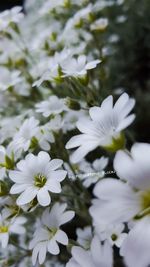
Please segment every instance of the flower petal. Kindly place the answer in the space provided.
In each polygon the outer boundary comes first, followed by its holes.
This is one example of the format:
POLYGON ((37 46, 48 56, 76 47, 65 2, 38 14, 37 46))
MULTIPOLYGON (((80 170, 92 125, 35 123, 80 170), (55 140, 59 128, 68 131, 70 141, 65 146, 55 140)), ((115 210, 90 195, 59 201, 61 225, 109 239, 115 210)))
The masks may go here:
POLYGON ((58 242, 64 245, 67 245, 68 243, 68 238, 65 232, 59 229, 56 234, 55 237, 58 242))
POLYGON ((63 161, 59 159, 54 159, 50 161, 49 165, 48 165, 51 170, 55 170, 61 167, 63 163, 63 161))
POLYGON ((55 239, 54 238, 52 239, 48 242, 48 250, 51 254, 56 255, 58 255, 60 251, 59 248, 59 247, 55 239))
POLYGON ((149 251, 150 245, 150 219, 149 217, 145 217, 145 218, 138 222, 129 233, 125 240, 124 241, 121 248, 121 253, 124 257, 126 263, 128 267, 134 267, 132 266, 141 267, 145 267, 149 265, 150 261, 150 255, 149 251))
POLYGON ((20 205, 24 205, 28 203, 34 199, 37 194, 38 190, 36 188, 32 187, 28 187, 17 199, 16 203, 20 206, 20 205))
POLYGON ((10 192, 12 194, 17 194, 23 191, 28 187, 31 185, 28 184, 15 184, 11 187, 10 192))
POLYGON ((38 191, 37 195, 37 199, 40 205, 43 206, 48 206, 50 204, 51 200, 50 196, 46 188, 44 188, 46 187, 42 188, 38 191))

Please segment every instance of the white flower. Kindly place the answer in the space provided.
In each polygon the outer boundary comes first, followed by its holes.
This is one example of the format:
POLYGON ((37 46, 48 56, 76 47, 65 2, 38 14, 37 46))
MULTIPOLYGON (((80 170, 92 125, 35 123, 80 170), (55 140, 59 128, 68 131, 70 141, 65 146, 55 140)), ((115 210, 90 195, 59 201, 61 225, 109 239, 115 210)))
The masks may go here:
POLYGON ((41 79, 36 80, 33 84, 32 86, 34 87, 35 86, 39 87, 44 81, 53 81, 53 82, 60 78, 59 69, 58 71, 58 66, 56 66, 52 67, 52 68, 45 71, 40 78, 41 79))
POLYGON ((105 30, 108 25, 108 19, 106 18, 101 18, 95 21, 95 22, 91 24, 90 29, 93 30, 101 30, 99 31, 104 30, 105 30))
POLYGON ((111 245, 115 245, 119 248, 120 248, 123 242, 127 235, 126 233, 122 233, 124 229, 124 224, 121 223, 119 224, 114 225, 114 224, 109 225, 105 223, 106 224, 96 224, 95 227, 95 231, 99 236, 102 241, 107 240, 109 241, 111 245))
POLYGON ((92 238, 92 230, 90 226, 88 226, 83 229, 77 228, 76 232, 77 236, 77 241, 83 248, 88 249, 90 248, 90 246, 92 238))
POLYGON ((81 132, 82 134, 72 137, 68 143, 66 144, 66 148, 69 149, 76 147, 80 147, 72 154, 71 161, 75 163, 80 161, 84 157, 91 151, 95 149, 96 147, 101 146, 111 150, 116 150, 122 148, 124 145, 124 141, 122 136, 121 131, 130 125, 135 118, 134 114, 128 116, 135 104, 135 99, 130 99, 128 95, 125 93, 120 96, 118 100, 113 107, 113 97, 111 96, 108 97, 102 102, 101 107, 92 107, 89 111, 90 119, 82 119, 77 122, 77 127, 81 132))
POLYGON ((13 86, 14 86, 22 81, 21 77, 20 76, 20 71, 9 71, 8 69, 4 68, 0 68, 1 72, 0 83, 0 90, 4 91, 13 86))
POLYGON ((7 140, 8 138, 12 138, 17 131, 18 127, 19 128, 21 124, 21 116, 14 116, 10 117, 6 117, 1 119, 0 124, 0 142, 1 144, 7 140))
POLYGON ((110 245, 107 241, 102 245, 99 240, 97 236, 95 236, 92 241, 90 250, 84 250, 83 248, 79 247, 73 247, 72 250, 72 257, 68 263, 67 263, 66 267, 108 267, 112 267, 113 263, 112 249, 110 245))
POLYGON ((96 12, 100 11, 107 7, 110 7, 114 5, 114 1, 109 0, 111 1, 100 0, 102 1, 98 1, 94 4, 93 9, 93 11, 96 12))
POLYGON ((5 11, 0 13, 0 31, 2 31, 6 30, 8 26, 9 26, 11 22, 16 23, 18 23, 23 17, 23 13, 21 13, 22 7, 18 6, 17 6, 9 10, 7 10, 5 11))
POLYGON ((0 146, 0 180, 3 180, 4 179, 6 175, 6 171, 7 169, 11 169, 14 160, 12 155, 10 151, 9 150, 9 145, 6 149, 4 146, 0 146))
POLYGON ((17 194, 22 193, 17 199, 17 205, 24 205, 32 201, 36 196, 40 205, 44 206, 48 206, 50 204, 51 200, 49 192, 57 193, 61 193, 61 187, 60 182, 64 180, 66 175, 66 171, 58 169, 62 166, 63 161, 59 159, 54 159, 50 161, 50 157, 48 153, 41 151, 36 157, 32 154, 28 154, 25 159, 18 162, 17 166, 17 170, 13 171, 10 171, 9 175, 11 180, 16 183, 11 187, 10 194, 17 194))
POLYGON ((79 175, 79 179, 80 177, 83 181, 83 185, 86 187, 88 187, 94 183, 98 182, 99 180, 99 179, 103 178, 105 174, 104 170, 108 163, 108 158, 102 157, 100 159, 96 159, 92 164, 89 163, 84 160, 80 163, 79 167, 80 171, 83 171, 83 174, 79 175))
POLYGON ((148 267, 150 263, 150 252, 149 254, 150 246, 150 217, 148 216, 139 221, 129 233, 127 237, 124 241, 122 245, 121 250, 120 252, 123 257, 124 255, 124 259, 127 267, 135 267, 133 266, 140 267, 148 267))
POLYGON ((46 14, 53 10, 54 9, 59 7, 63 7, 65 4, 66 0, 56 0, 58 1, 54 0, 48 0, 50 1, 46 1, 42 7, 40 11, 40 13, 41 15, 46 14))
POLYGON ((25 232, 25 227, 24 229, 23 225, 26 221, 26 218, 19 216, 21 217, 18 217, 10 219, 7 218, 7 214, 4 209, 1 213, 0 216, 0 240, 2 247, 2 248, 6 248, 8 244, 9 239, 9 235, 12 233, 19 234, 24 234, 25 232))
POLYGON ((79 119, 80 118, 85 116, 85 112, 82 110, 77 111, 73 110, 70 110, 64 114, 63 121, 63 132, 66 133, 68 131, 72 130, 76 128, 76 124, 79 119))
POLYGON ((20 82, 16 84, 15 85, 14 90, 18 95, 25 96, 29 96, 31 92, 31 88, 29 84, 26 82, 25 78, 21 77, 20 82))
POLYGON ((78 77, 82 77, 86 75, 88 70, 95 68, 101 61, 99 60, 95 60, 88 62, 87 63, 87 59, 85 55, 80 55, 77 59, 73 58, 71 58, 65 61, 61 64, 62 72, 63 72, 65 77, 68 76, 78 77))
POLYGON ((63 125, 62 119, 60 115, 56 115, 55 117, 50 120, 51 121, 47 123, 49 124, 47 124, 49 128, 50 129, 55 132, 59 131, 62 127, 63 125))
MULTIPOLYGON (((47 57, 44 61, 44 67, 43 64, 42 63, 38 66, 40 71, 40 75, 38 76, 42 76, 39 79, 34 82, 32 86, 34 87, 35 86, 39 87, 44 81, 49 81, 54 82, 61 81, 61 75, 62 75, 60 67, 62 63, 68 60, 68 59, 72 54, 72 52, 68 49, 63 49, 60 53, 56 52, 55 55, 48 60, 47 61, 47 57), (47 66, 45 69, 45 65, 47 66), (42 73, 41 71, 42 68, 42 73), (44 71, 43 69, 44 68, 44 71)), ((36 75, 37 78, 37 66, 35 70, 34 76, 36 75)))
POLYGON ((99 182, 95 187, 94 192, 98 199, 93 201, 93 205, 90 209, 90 212, 95 222, 100 223, 101 221, 104 223, 117 223, 134 221, 133 227, 130 231, 129 234, 122 245, 121 254, 124 255, 127 266, 131 267, 136 266, 141 267, 146 267, 150 261, 149 248, 150 250, 150 217, 149 219, 150 211, 150 144, 142 143, 137 143, 132 146, 131 154, 124 151, 117 152, 114 162, 114 166, 117 173, 121 180, 118 180, 109 178, 99 182), (134 245, 134 250, 130 251, 134 245))
POLYGON ((63 99, 59 99, 57 96, 53 95, 49 97, 48 100, 43 101, 37 104, 36 105, 36 112, 42 113, 44 117, 47 117, 51 115, 52 114, 57 114, 62 113, 65 109, 66 111, 66 105, 65 107, 64 101, 63 99))
POLYGON ((55 139, 54 140, 54 136, 52 132, 51 130, 50 132, 51 127, 50 129, 49 124, 50 123, 46 124, 45 125, 40 127, 39 129, 39 133, 36 136, 38 143, 41 148, 42 149, 47 151, 50 150, 51 146, 50 147, 50 143, 54 143, 55 139))
POLYGON ((123 15, 121 15, 117 17, 116 22, 119 23, 124 23, 127 19, 127 17, 123 15))
POLYGON ((39 121, 34 118, 35 117, 31 117, 28 119, 26 119, 22 125, 19 130, 14 136, 13 140, 11 144, 14 151, 22 150, 27 151, 29 148, 31 143, 31 139, 36 136, 36 135, 39 131, 39 121))
POLYGON ((74 16, 67 21, 67 27, 70 28, 77 27, 81 27, 82 25, 83 20, 89 20, 90 16, 89 16, 92 12, 93 6, 91 3, 85 7, 81 9, 77 12, 76 12, 74 16))
MULTIPOLYGON (((67 24, 70 22, 68 21, 66 25, 66 26, 62 32, 62 33, 59 34, 58 38, 59 42, 64 43, 64 44, 68 43, 68 45, 70 45, 78 43, 79 39, 79 35, 77 31, 75 30, 77 29, 70 29, 70 25, 68 26, 67 24)), ((71 25, 72 27, 72 24, 71 25)))
POLYGON ((55 255, 59 254, 60 250, 58 244, 59 243, 66 245, 68 244, 68 238, 65 232, 60 229, 60 226, 66 223, 71 220, 74 216, 75 215, 73 211, 65 211, 65 210, 67 206, 68 205, 64 204, 55 203, 50 212, 49 213, 49 209, 46 209, 43 214, 41 221, 41 225, 35 232, 34 237, 30 244, 30 249, 33 249, 32 258, 33 266, 36 262, 38 257, 38 260, 41 265, 45 260, 47 251, 52 254, 55 255))

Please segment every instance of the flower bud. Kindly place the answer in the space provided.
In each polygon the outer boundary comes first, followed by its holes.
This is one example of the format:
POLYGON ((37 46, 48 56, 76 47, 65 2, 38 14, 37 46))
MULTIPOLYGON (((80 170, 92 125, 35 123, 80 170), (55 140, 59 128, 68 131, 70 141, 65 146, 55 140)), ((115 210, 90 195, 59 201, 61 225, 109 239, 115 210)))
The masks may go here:
POLYGON ((69 97, 68 96, 65 100, 65 103, 69 109, 76 110, 80 110, 81 108, 80 103, 74 99, 73 99, 69 97))

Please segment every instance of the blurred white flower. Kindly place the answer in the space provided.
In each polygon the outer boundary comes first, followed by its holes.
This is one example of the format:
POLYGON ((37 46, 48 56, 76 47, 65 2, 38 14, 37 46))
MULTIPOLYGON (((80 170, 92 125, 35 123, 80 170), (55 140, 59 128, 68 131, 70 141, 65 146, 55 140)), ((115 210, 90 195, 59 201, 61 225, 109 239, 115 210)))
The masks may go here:
POLYGON ((105 30, 108 25, 108 19, 106 18, 101 18, 95 21, 95 22, 91 24, 90 29, 93 30, 97 30, 101 31, 105 30))
POLYGON ((96 1, 96 2, 93 7, 93 10, 94 12, 98 12, 102 10, 107 7, 113 6, 114 4, 114 0, 110 1, 112 0, 107 1, 103 0, 99 1, 96 1))
POLYGON ((0 180, 3 180, 6 176, 6 170, 9 169, 13 169, 14 157, 13 153, 12 155, 10 148, 9 150, 9 146, 8 145, 6 149, 4 146, 0 145, 0 180))
POLYGON ((35 117, 30 117, 30 118, 25 120, 20 128, 16 134, 15 134, 11 143, 12 151, 13 149, 15 153, 16 152, 22 150, 27 151, 29 148, 31 143, 31 139, 36 136, 39 131, 39 121, 34 118, 35 117))
POLYGON ((55 139, 54 140, 54 136, 49 125, 49 123, 45 124, 44 126, 40 126, 39 131, 39 132, 36 136, 37 140, 39 145, 42 149, 47 151, 50 150, 51 146, 50 143, 54 143, 55 139))
POLYGON ((83 172, 83 174, 78 174, 79 178, 83 180, 83 185, 86 187, 88 187, 97 182, 104 177, 105 173, 104 170, 108 163, 108 158, 104 157, 99 158, 101 159, 97 159, 91 164, 84 160, 79 164, 79 170, 83 172))
POLYGON ((101 181, 95 186, 94 193, 97 198, 93 202, 90 212, 93 218, 96 223, 107 223, 111 224, 134 221, 132 228, 122 245, 121 252, 125 259, 127 266, 131 267, 133 266, 144 267, 148 265, 150 261, 149 249, 150 247, 150 217, 149 219, 150 210, 150 144, 142 143, 137 143, 132 146, 131 154, 124 151, 117 152, 114 162, 114 166, 117 173, 121 180, 109 178, 101 181), (130 249, 134 246, 134 251, 130 249))
POLYGON ((70 131, 76 128, 76 124, 77 122, 80 118, 85 116, 85 111, 81 110, 77 111, 71 110, 67 110, 69 111, 65 113, 63 117, 63 126, 62 124, 63 132, 66 133, 68 131, 70 131))
POLYGON ((49 0, 47 1, 46 1, 42 7, 39 12, 41 15, 46 14, 53 10, 54 9, 58 8, 56 7, 61 7, 65 6, 65 4, 66 0, 56 0, 58 1, 54 0, 49 0))
POLYGON ((59 115, 57 115, 49 121, 47 125, 49 129, 50 129, 54 132, 58 132, 63 126, 63 121, 61 116, 59 115))
POLYGON ((53 66, 49 71, 49 69, 45 71, 39 79, 34 82, 32 86, 35 87, 35 86, 39 87, 44 81, 54 81, 60 78, 58 77, 60 76, 58 71, 58 67, 57 66, 53 66))
POLYGON ((126 264, 126 266, 131 267, 135 266, 138 267, 145 267, 149 266, 150 260, 149 250, 150 248, 150 217, 148 216, 146 217, 145 217, 137 223, 129 233, 127 237, 124 241, 121 248, 120 253, 124 258, 124 260, 126 264), (133 249, 134 247, 134 251, 133 249))
POLYGON ((89 249, 91 244, 92 238, 92 228, 89 226, 85 227, 84 228, 84 229, 77 228, 76 232, 77 236, 77 241, 79 244, 81 246, 86 249, 89 249))
POLYGON ((80 55, 77 59, 74 58, 70 58, 62 63, 61 65, 62 71, 63 72, 65 77, 67 76, 80 77, 84 76, 86 75, 88 70, 95 68, 101 61, 99 60, 95 60, 88 62, 87 63, 87 59, 85 55, 80 55))
POLYGON ((121 247, 127 235, 127 233, 123 233, 124 228, 125 228, 124 224, 121 223, 117 224, 112 224, 100 223, 95 225, 95 231, 98 235, 101 241, 108 240, 111 245, 115 245, 119 248, 121 247))
POLYGON ((124 23, 127 19, 127 17, 125 15, 121 15, 117 17, 116 22, 119 23, 124 23))
POLYGON ((74 28, 82 28, 82 25, 84 21, 89 21, 90 19, 90 13, 91 15, 93 8, 93 6, 90 2, 89 4, 78 11, 76 12, 74 16, 73 16, 69 19, 68 20, 66 24, 66 29, 70 29, 70 30, 74 28))
POLYGON ((53 95, 49 97, 48 100, 43 101, 37 104, 36 105, 36 112, 41 113, 42 113, 44 117, 49 117, 51 114, 54 115, 61 113, 65 110, 67 109, 67 108, 64 103, 64 100, 63 99, 59 99, 57 96, 53 95))
POLYGON ((58 244, 59 243, 63 244, 64 245, 68 245, 68 238, 65 232, 60 229, 60 226, 70 221, 74 216, 75 215, 73 211, 65 211, 68 205, 64 204, 55 203, 51 210, 47 209, 44 212, 41 219, 41 224, 34 234, 34 237, 30 244, 30 249, 33 249, 32 258, 33 265, 35 265, 37 260, 37 258, 40 264, 44 263, 46 257, 46 253, 48 252, 54 255, 55 255, 59 254, 60 250, 58 244))
POLYGON ((20 22, 20 21, 24 16, 22 12, 20 11, 22 11, 22 7, 18 6, 17 6, 13 7, 13 8, 9 10, 5 10, 5 11, 0 13, 0 31, 2 31, 6 30, 9 25, 13 22, 13 23, 17 23, 20 22))
MULTIPOLYGON (((70 49, 64 49, 60 52, 56 52, 53 57, 49 58, 50 59, 45 58, 44 61, 47 61, 43 63, 45 64, 43 65, 41 62, 39 66, 37 67, 41 70, 39 71, 38 71, 41 75, 41 77, 33 83, 32 87, 36 86, 39 87, 44 81, 48 81, 55 82, 61 79, 61 74, 62 76, 60 69, 61 64, 68 59, 71 55, 72 54, 70 49), (46 64, 46 69, 45 67, 46 64), (42 66, 40 65, 42 64, 42 66)), ((37 75, 37 68, 35 65, 35 71, 34 76, 37 75)), ((41 61, 43 62, 43 60, 41 61)))
POLYGON ((12 218, 13 219, 8 219, 7 216, 7 212, 3 209, 1 213, 0 214, 0 242, 2 246, 2 248, 6 248, 8 244, 9 240, 9 235, 12 233, 19 234, 23 234, 25 233, 25 229, 23 225, 24 224, 27 222, 26 218, 21 216, 12 218))
POLYGON ((9 88, 14 86, 22 81, 22 78, 20 76, 20 71, 14 71, 16 70, 10 71, 8 69, 4 68, 0 68, 1 70, 0 85, 0 90, 4 91, 8 89, 9 88))
POLYGON ((40 205, 44 206, 48 206, 51 202, 51 198, 49 192, 57 193, 61 193, 61 187, 60 182, 64 180, 66 176, 67 172, 59 169, 62 165, 63 161, 59 159, 55 159, 51 160, 49 154, 41 151, 36 157, 32 154, 28 154, 24 159, 17 163, 17 170, 11 171, 9 173, 9 178, 16 183, 11 187, 10 194, 17 194, 21 193, 17 200, 17 205, 24 205, 32 201, 36 197, 40 205))
POLYGON ((113 265, 113 260, 112 249, 110 245, 106 240, 103 245, 101 243, 97 236, 95 236, 92 241, 90 250, 86 250, 80 247, 73 247, 72 250, 72 257, 68 263, 67 263, 66 267, 108 267, 112 267, 113 265))
POLYGON ((22 78, 21 76, 21 80, 16 84, 15 85, 14 90, 18 95, 25 96, 29 96, 31 92, 31 88, 30 84, 28 84, 25 79, 26 78, 22 78))
POLYGON ((82 134, 72 137, 66 145, 66 148, 69 149, 79 147, 76 151, 72 154, 71 159, 73 163, 79 162, 83 158, 91 151, 95 149, 96 147, 101 146, 107 149, 112 150, 117 150, 123 147, 124 143, 123 138, 121 134, 122 130, 129 126, 133 121, 135 117, 134 114, 127 116, 133 108, 135 104, 135 99, 130 99, 128 95, 125 93, 121 95, 113 107, 113 97, 111 96, 107 97, 102 103, 100 107, 94 107, 90 108, 89 112, 90 118, 82 119, 77 122, 77 127, 81 132, 82 134))
POLYGON ((0 142, 1 144, 7 140, 7 139, 12 138, 13 138, 13 137, 17 131, 17 130, 20 126, 22 121, 22 115, 18 116, 5 117, 1 118, 0 123, 0 142))

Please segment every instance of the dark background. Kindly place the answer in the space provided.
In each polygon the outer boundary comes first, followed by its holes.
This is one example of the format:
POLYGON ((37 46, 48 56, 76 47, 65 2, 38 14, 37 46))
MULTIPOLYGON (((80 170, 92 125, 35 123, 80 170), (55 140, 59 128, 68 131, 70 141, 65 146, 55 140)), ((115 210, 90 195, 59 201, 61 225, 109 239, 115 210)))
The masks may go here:
POLYGON ((3 10, 12 8, 14 6, 18 5, 20 5, 18 6, 23 5, 24 0, 1 0, 0 3, 0 11, 4 11, 3 10))

